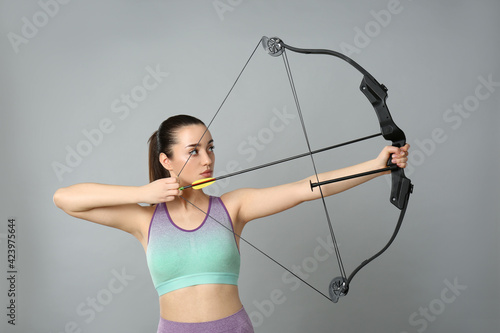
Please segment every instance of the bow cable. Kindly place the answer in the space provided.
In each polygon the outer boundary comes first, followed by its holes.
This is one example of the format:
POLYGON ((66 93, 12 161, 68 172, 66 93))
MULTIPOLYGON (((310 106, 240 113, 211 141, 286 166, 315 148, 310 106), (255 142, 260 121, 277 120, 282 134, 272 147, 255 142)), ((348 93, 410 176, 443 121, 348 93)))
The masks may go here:
MULTIPOLYGON (((282 56, 294 99, 301 124, 304 136, 307 146, 315 174, 316 179, 319 184, 319 178, 315 162, 306 129, 301 108, 298 97, 290 67, 288 59, 286 54, 286 50, 283 50, 282 56)), ((322 203, 325 213, 336 255, 341 275, 345 279, 347 278, 338 246, 329 214, 321 186, 318 186, 321 197, 322 203)))
MULTIPOLYGON (((247 244, 262 254, 285 270, 330 301, 332 301, 332 299, 324 293, 319 290, 282 264, 260 249, 232 230, 228 228, 216 219, 202 209, 197 206, 181 195, 181 198, 201 212, 225 228, 247 244)), ((228 92, 214 115, 194 148, 198 146, 222 108, 230 94, 252 58, 263 39, 261 38, 248 59, 228 92)), ((179 178, 183 170, 189 161, 192 155, 190 155, 182 167, 177 176, 179 178)), ((368 137, 357 140, 351 140, 355 142, 377 136, 380 134, 375 134, 368 137)), ((261 168, 264 166, 260 166, 247 171, 252 171, 257 168, 261 168)), ((311 154, 313 152, 309 151, 306 156, 311 154)), ((336 146, 348 144, 347 142, 336 146)), ((318 152, 326 150, 327 148, 322 150, 318 150, 318 152)), ((285 161, 277 161, 281 163, 285 161)), ((336 147, 332 146, 330 149, 336 147)), ((237 173, 241 175, 241 172, 237 173)))
MULTIPOLYGON (((232 230, 231 230, 209 214, 197 206, 181 195, 180 197, 188 203, 204 214, 212 219, 222 226, 256 250, 288 272, 324 297, 331 301, 332 299, 299 276, 295 273, 263 251, 232 230)), ((248 59, 228 92, 214 115, 200 138, 194 148, 198 147, 201 141, 207 132, 209 128, 219 113, 233 89, 249 63, 263 39, 261 38, 248 59)), ((177 176, 179 178, 183 170, 189 161, 192 155, 190 154, 188 158, 182 167, 177 176)), ((370 137, 377 136, 379 135, 377 134, 370 137)), ((249 170, 251 171, 255 169, 249 170)))

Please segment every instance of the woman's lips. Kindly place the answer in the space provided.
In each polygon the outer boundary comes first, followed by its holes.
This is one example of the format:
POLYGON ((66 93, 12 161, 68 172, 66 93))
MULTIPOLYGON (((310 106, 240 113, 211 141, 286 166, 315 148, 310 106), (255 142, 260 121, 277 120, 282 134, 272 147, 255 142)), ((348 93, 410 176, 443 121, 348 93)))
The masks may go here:
POLYGON ((201 176, 206 177, 204 178, 208 178, 212 176, 212 171, 208 171, 201 173, 201 176))

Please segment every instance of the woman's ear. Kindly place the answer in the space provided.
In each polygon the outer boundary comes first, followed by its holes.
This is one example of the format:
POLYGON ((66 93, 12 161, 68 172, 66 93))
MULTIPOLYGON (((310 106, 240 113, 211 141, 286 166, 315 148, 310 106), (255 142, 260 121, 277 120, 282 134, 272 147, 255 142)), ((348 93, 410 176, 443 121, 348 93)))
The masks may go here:
POLYGON ((165 153, 161 152, 159 156, 159 161, 164 168, 170 172, 174 171, 173 170, 170 160, 165 153))

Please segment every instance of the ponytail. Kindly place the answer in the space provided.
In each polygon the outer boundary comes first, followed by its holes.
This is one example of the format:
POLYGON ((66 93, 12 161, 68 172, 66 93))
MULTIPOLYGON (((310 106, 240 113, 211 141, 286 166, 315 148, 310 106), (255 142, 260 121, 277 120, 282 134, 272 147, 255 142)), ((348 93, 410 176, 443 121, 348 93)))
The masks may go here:
POLYGON ((160 162, 158 157, 160 153, 158 147, 158 131, 155 131, 148 141, 149 145, 149 152, 148 156, 149 164, 149 181, 152 182, 158 179, 170 177, 170 172, 163 167, 160 162))
POLYGON ((163 178, 166 178, 171 176, 169 171, 163 167, 159 160, 159 155, 164 152, 168 158, 173 158, 173 153, 172 146, 177 143, 176 136, 177 131, 184 126, 195 125, 205 125, 202 121, 197 118, 187 115, 177 115, 169 118, 162 122, 157 130, 151 136, 148 141, 149 147, 149 178, 150 182, 163 178))

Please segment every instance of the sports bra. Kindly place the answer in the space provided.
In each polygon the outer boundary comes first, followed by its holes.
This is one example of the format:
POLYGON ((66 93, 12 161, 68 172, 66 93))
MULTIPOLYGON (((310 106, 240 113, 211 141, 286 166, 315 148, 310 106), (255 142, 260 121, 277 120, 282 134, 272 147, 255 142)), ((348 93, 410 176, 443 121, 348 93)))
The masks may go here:
POLYGON ((238 281, 240 265, 240 255, 236 241, 232 222, 225 206, 220 198, 210 196, 209 201, 208 214, 198 228, 191 230, 185 230, 178 226, 172 221, 165 203, 158 203, 150 223, 147 250, 147 262, 153 282, 159 296, 175 290, 190 286, 204 284, 228 284, 237 285, 238 281))

